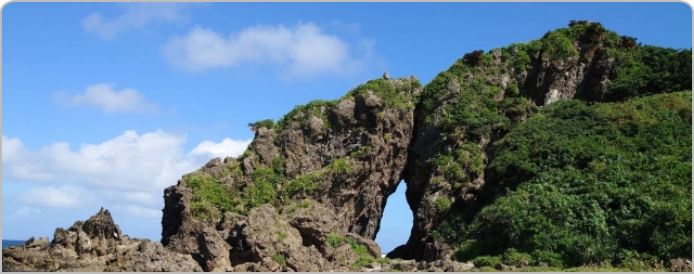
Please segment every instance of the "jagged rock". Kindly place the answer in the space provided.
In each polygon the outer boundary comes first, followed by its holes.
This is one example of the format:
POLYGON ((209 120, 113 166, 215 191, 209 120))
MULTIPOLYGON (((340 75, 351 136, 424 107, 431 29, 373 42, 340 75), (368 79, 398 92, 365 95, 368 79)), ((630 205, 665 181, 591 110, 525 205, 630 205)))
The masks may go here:
POLYGON ((151 242, 147 240, 142 242, 128 245, 123 245, 118 247, 118 252, 115 259, 108 262, 104 270, 107 271, 147 272, 198 272, 202 270, 198 262, 193 259, 191 255, 184 255, 164 248, 160 242, 151 242))
POLYGON ((262 127, 257 130, 256 135, 251 145, 256 154, 259 156, 259 160, 261 164, 267 166, 271 165, 273 159, 279 155, 278 148, 274 145, 274 141, 276 138, 276 131, 262 127))
POLYGON ((255 166, 254 157, 248 157, 244 159, 242 163, 242 168, 244 172, 244 174, 248 176, 252 173, 255 168, 255 166))
POLYGON ((671 267, 670 265, 669 271, 678 272, 692 272, 692 265, 691 260, 687 259, 679 258, 675 259, 671 259, 670 261, 671 267))
POLYGON ((84 231, 80 231, 78 234, 76 245, 76 250, 78 254, 86 254, 91 255, 92 250, 94 247, 92 246, 92 242, 90 238, 84 231))
POLYGON ((109 239, 117 241, 122 234, 119 226, 115 224, 109 211, 102 209, 95 215, 85 221, 81 228, 90 238, 94 238, 98 237, 104 239, 109 239))
POLYGON ((209 227, 205 227, 201 234, 198 235, 199 247, 202 257, 202 263, 205 271, 226 271, 231 268, 231 262, 229 256, 229 251, 231 248, 227 242, 219 235, 217 231, 209 227))
POLYGON ((296 271, 324 271, 327 263, 315 246, 305 246, 299 231, 279 216, 273 207, 267 204, 253 209, 249 212, 247 221, 238 221, 230 236, 229 242, 232 244, 231 261, 233 265, 258 262, 274 256, 283 256, 287 266, 296 271))
MULTIPOLYGON (((331 230, 340 233, 351 232, 372 241, 376 236, 387 196, 383 194, 394 192, 400 180, 407 157, 408 147, 413 125, 413 109, 387 107, 375 92, 365 91, 342 99, 332 107, 322 106, 316 110, 322 117, 317 117, 315 113, 307 114, 303 122, 295 121, 286 123, 283 129, 278 131, 261 127, 257 129, 255 138, 249 146, 249 151, 239 163, 245 177, 234 181, 234 186, 243 189, 253 185, 253 171, 262 168, 274 168, 277 163, 282 164, 285 181, 277 184, 277 190, 287 186, 293 178, 308 174, 320 174, 320 185, 317 190, 309 194, 302 193, 294 195, 278 197, 272 204, 290 204, 309 198, 331 211, 331 230), (341 173, 331 166, 336 160, 341 160, 349 168, 341 173), (283 160, 276 163, 272 162, 279 157, 283 160), (323 125, 327 121, 330 126, 323 125)), ((202 230, 202 226, 195 228, 189 224, 191 216, 189 208, 191 191, 182 179, 178 185, 168 188, 165 193, 165 207, 163 221, 165 228, 162 234, 162 243, 166 246, 190 254, 201 253, 194 245, 190 235, 198 235, 202 230)), ((213 168, 203 167, 198 171, 213 177, 226 184, 227 180, 216 176, 213 168)), ((411 78, 388 80, 390 85, 410 86, 411 78)), ((309 227, 294 223, 303 232, 324 238, 326 233, 309 232, 309 227)), ((414 86, 408 90, 401 90, 407 99, 413 94, 421 92, 419 87, 414 86)), ((224 164, 235 165, 236 159, 227 158, 224 164)), ((229 226, 224 229, 223 236, 234 230, 229 226)), ((320 252, 326 249, 315 243, 320 252)), ((316 243, 319 239, 307 240, 316 243)), ((213 220, 216 224, 221 220, 213 220)))
POLYGON ((349 244, 344 243, 335 248, 329 259, 341 265, 348 266, 354 263, 359 259, 359 255, 353 252, 349 244))
POLYGON ((183 180, 179 180, 178 184, 165 189, 164 194, 164 198, 165 206, 163 211, 162 224, 162 236, 161 243, 166 247, 183 254, 199 254, 197 236, 204 226, 202 223, 193 221, 189 205, 192 198, 192 191, 183 180))
POLYGON ((28 249, 37 248, 35 249, 43 250, 49 247, 48 237, 41 237, 38 239, 33 238, 35 237, 31 237, 30 239, 25 242, 24 247, 28 249))
POLYGON ((231 232, 234 228, 238 222, 242 222, 247 220, 247 217, 236 213, 230 212, 225 212, 222 219, 219 223, 216 228, 220 236, 224 239, 228 239, 231 232))
POLYGON ((329 246, 323 244, 330 233, 344 234, 346 230, 339 222, 339 220, 333 211, 316 203, 315 203, 307 208, 300 208, 295 210, 292 215, 290 222, 291 225, 298 230, 303 238, 303 241, 309 245, 313 245, 320 249, 325 256, 326 254, 325 248, 329 246))
POLYGON ((147 240, 131 239, 127 236, 122 236, 119 227, 113 220, 109 211, 102 208, 99 212, 85 221, 77 221, 69 229, 57 228, 54 234, 53 240, 49 245, 47 236, 37 239, 31 238, 23 245, 3 249, 3 271, 67 271, 71 272, 94 271, 201 271, 200 265, 189 255, 185 255, 167 250, 158 242, 151 242, 147 240))
POLYGON ((308 118, 307 124, 307 128, 309 132, 309 136, 312 138, 319 136, 322 131, 323 125, 323 120, 319 118, 312 115, 308 118))
POLYGON ((354 117, 355 113, 355 108, 356 106, 355 101, 349 98, 347 98, 339 101, 336 107, 332 112, 334 116, 331 120, 331 123, 335 122, 338 130, 348 130, 358 122, 354 117))
POLYGON ((377 96, 373 95, 373 93, 370 93, 365 99, 365 105, 368 107, 381 107, 382 105, 381 98, 380 98, 377 96))
POLYGON ((392 269, 398 270, 404 272, 412 272, 416 270, 417 269, 416 264, 417 264, 415 260, 402 260, 404 261, 399 261, 394 263, 392 267, 392 269))

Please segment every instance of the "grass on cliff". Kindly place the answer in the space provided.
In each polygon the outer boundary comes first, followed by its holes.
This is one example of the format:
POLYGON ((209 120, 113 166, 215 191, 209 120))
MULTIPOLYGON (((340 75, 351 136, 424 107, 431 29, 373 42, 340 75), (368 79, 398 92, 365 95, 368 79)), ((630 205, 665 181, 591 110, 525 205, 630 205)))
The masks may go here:
POLYGON ((248 150, 236 161, 232 161, 225 165, 227 169, 216 177, 198 170, 183 177, 187 185, 192 189, 193 195, 191 202, 191 210, 194 217, 198 219, 207 219, 216 220, 220 219, 223 213, 229 211, 244 214, 250 209, 266 203, 273 204, 278 196, 277 188, 279 183, 285 180, 282 160, 274 159, 272 167, 258 167, 249 175, 254 183, 242 188, 244 178, 238 162, 242 159, 248 157, 257 158, 253 153, 248 150), (237 184, 226 184, 219 181, 229 174, 237 184))
MULTIPOLYGON (((288 178, 285 177, 285 159, 278 157, 274 159, 269 167, 262 167, 257 160, 257 156, 249 149, 235 161, 231 161, 225 165, 227 169, 216 176, 198 171, 186 175, 182 178, 192 190, 191 210, 195 218, 202 219, 219 220, 224 212, 229 211, 245 215, 251 209, 267 203, 279 208, 293 199, 304 199, 320 190, 328 174, 340 176, 348 176, 353 168, 353 161, 347 158, 338 158, 322 169, 288 178), (239 163, 246 158, 254 159, 256 167, 248 178, 244 178, 239 163), (230 184, 221 183, 222 179, 230 174, 236 183, 230 184), (250 179, 251 183, 245 183, 246 179, 250 179)), ((304 201, 298 205, 304 207, 310 205, 310 201, 304 201)))
POLYGON ((348 92, 347 96, 365 95, 367 91, 372 91, 374 95, 378 96, 381 99, 384 106, 390 108, 407 108, 414 109, 414 105, 415 103, 407 94, 414 90, 422 87, 421 83, 415 79, 400 78, 396 79, 392 79, 388 80, 380 79, 371 80, 364 84, 360 85, 348 92))
POLYGON ((339 235, 332 233, 327 236, 326 243, 333 248, 338 248, 342 243, 346 243, 350 245, 351 250, 356 253, 359 257, 356 262, 349 266, 355 268, 360 268, 365 266, 370 263, 375 262, 381 262, 388 261, 391 259, 383 258, 376 258, 368 252, 367 247, 361 242, 348 237, 339 235))
POLYGON ((555 103, 514 130, 494 146, 497 153, 486 169, 486 184, 478 197, 492 202, 487 207, 474 209, 464 217, 452 217, 437 228, 436 236, 460 247, 454 256, 459 260, 465 261, 486 256, 490 258, 504 254, 511 248, 528 255, 534 263, 545 262, 554 267, 569 267, 598 262, 608 262, 616 265, 628 263, 635 259, 648 262, 691 256, 692 214, 691 91, 649 96, 622 103, 603 103, 590 106, 583 102, 574 100, 555 103))

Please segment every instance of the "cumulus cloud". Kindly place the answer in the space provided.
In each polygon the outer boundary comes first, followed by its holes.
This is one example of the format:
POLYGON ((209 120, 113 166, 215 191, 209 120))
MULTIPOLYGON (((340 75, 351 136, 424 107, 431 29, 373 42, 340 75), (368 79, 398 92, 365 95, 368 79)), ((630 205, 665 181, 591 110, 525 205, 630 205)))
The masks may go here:
POLYGON ((234 140, 229 138, 225 138, 221 143, 215 143, 211 141, 205 141, 201 143, 190 152, 190 155, 195 156, 206 156, 209 158, 219 157, 222 158, 226 157, 230 155, 239 155, 243 153, 251 142, 251 140, 234 140))
POLYGON ((78 94, 71 96, 62 91, 56 92, 52 95, 54 101, 59 104, 70 107, 75 107, 86 106, 99 108, 106 113, 144 112, 155 112, 159 109, 155 104, 147 101, 142 93, 134 89, 126 88, 119 91, 114 90, 116 84, 108 83, 92 85, 87 87, 84 93, 78 94))
POLYGON ((116 18, 106 19, 99 13, 93 13, 87 16, 83 21, 83 28, 87 33, 94 34, 105 40, 109 40, 114 39, 116 35, 127 32, 131 29, 141 29, 152 23, 179 22, 187 21, 187 16, 182 12, 182 8, 186 5, 183 3, 124 3, 126 8, 125 12, 116 18))
MULTIPOLYGON (((363 51, 362 46, 352 47, 345 41, 336 36, 324 33, 319 27, 312 23, 300 23, 294 27, 260 25, 248 28, 238 33, 230 34, 226 36, 211 29, 197 26, 184 36, 173 36, 162 50, 171 64, 181 69, 189 71, 198 71, 216 68, 225 68, 256 64, 282 68, 282 77, 302 77, 328 73, 342 75, 350 74, 362 70, 369 55, 355 56, 355 51, 363 51)), ((368 48, 367 53, 372 52, 368 48)))
POLYGON ((71 186, 66 186, 59 188, 55 188, 51 186, 43 187, 31 189, 21 195, 22 200, 25 204, 39 206, 54 208, 76 208, 89 203, 92 201, 92 197, 88 195, 85 195, 85 191, 81 187, 71 186))
POLYGON ((14 138, 10 139, 4 135, 2 137, 2 162, 11 161, 13 156, 18 154, 22 149, 23 148, 23 144, 18 138, 14 138))
POLYGON ((67 143, 54 143, 35 150, 26 149, 19 139, 2 136, 2 161, 3 179, 8 179, 12 181, 51 185, 31 189, 21 195, 23 204, 52 208, 72 208, 92 205, 94 201, 105 201, 112 205, 121 206, 129 212, 145 218, 160 217, 163 206, 162 194, 164 188, 174 184, 185 174, 196 170, 212 157, 240 156, 251 140, 234 140, 227 138, 220 143, 205 140, 188 153, 184 153, 185 137, 170 134, 160 130, 139 135, 134 131, 126 131, 121 135, 99 144, 82 144, 77 150, 72 150, 67 143), (53 187, 60 184, 64 187, 53 187))

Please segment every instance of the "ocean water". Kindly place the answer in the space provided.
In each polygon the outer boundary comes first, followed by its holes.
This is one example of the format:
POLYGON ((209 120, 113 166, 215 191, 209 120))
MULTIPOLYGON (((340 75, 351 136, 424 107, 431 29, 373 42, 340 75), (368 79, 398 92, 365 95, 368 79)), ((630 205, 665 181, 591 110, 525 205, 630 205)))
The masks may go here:
POLYGON ((11 245, 22 245, 27 241, 25 240, 7 240, 3 239, 2 242, 2 248, 4 248, 11 245))

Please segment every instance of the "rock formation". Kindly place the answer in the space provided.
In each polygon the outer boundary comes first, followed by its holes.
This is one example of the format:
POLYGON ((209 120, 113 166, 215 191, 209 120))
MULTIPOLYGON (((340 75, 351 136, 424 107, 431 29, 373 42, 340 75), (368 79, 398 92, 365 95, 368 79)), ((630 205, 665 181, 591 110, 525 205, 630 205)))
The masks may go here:
MULTIPOLYGON (((468 109, 472 112, 483 112, 485 109, 473 109, 468 106, 470 91, 480 88, 474 85, 476 79, 484 79, 486 87, 478 92, 491 93, 490 97, 502 106, 509 104, 517 105, 516 109, 493 109, 500 118, 506 117, 514 121, 522 122, 545 106, 561 100, 576 99, 601 101, 610 80, 609 74, 615 70, 613 59, 607 57, 607 49, 594 45, 591 41, 580 39, 573 44, 575 56, 555 59, 549 54, 540 51, 530 55, 526 69, 520 70, 513 66, 514 56, 503 61, 501 49, 492 50, 490 64, 484 65, 474 62, 466 65, 464 58, 434 80, 445 79, 445 85, 429 88, 417 107, 414 130, 410 147, 408 163, 403 177, 407 184, 407 200, 415 216, 410 238, 405 246, 400 247, 388 256, 430 261, 450 256, 450 246, 433 238, 432 233, 451 211, 461 211, 474 204, 484 204, 485 200, 478 200, 478 192, 485 183, 483 168, 489 161, 490 145, 500 139, 507 130, 491 128, 487 129, 471 130, 472 125, 466 125, 464 121, 447 122, 454 114, 452 110, 468 109), (432 170, 436 157, 453 154, 455 150, 467 155, 468 163, 461 165, 464 176, 448 176, 440 170, 432 170), (452 205, 450 210, 437 209, 437 201, 448 200, 452 205), (464 70, 457 75, 450 74, 454 68, 464 70), (435 104, 428 106, 424 104, 428 98, 435 104)), ((518 46, 510 46, 511 55, 521 55, 518 46)))
MULTIPOLYGON (((602 101, 611 82, 619 77, 615 60, 603 44, 604 32, 599 25, 586 23, 582 31, 571 41, 550 31, 538 42, 467 54, 424 88, 415 77, 391 79, 386 72, 382 78, 367 82, 334 101, 313 101, 292 111, 279 121, 266 120, 250 124, 256 136, 244 154, 237 158, 215 158, 193 173, 187 174, 174 185, 165 189, 161 242, 130 238, 122 233, 107 210, 102 210, 84 222, 79 221, 66 230, 57 228, 51 243, 45 238, 31 239, 23 245, 3 249, 3 270, 96 271, 401 271, 460 271, 472 268, 472 264, 452 261, 452 247, 434 235, 435 230, 448 218, 469 208, 483 206, 495 197, 502 183, 485 177, 485 168, 495 153, 493 145, 514 127, 540 111, 542 107, 567 99, 602 101), (374 242, 388 198, 403 179, 407 185, 406 197, 414 218, 409 240, 382 259, 380 247, 374 242)), ((691 269, 690 261, 672 262, 673 269, 691 269)))
POLYGON ((126 235, 122 235, 119 227, 114 222, 109 211, 102 208, 99 212, 86 221, 77 221, 69 229, 57 228, 54 234, 52 242, 48 244, 48 238, 30 239, 23 245, 13 246, 3 249, 3 271, 111 271, 201 271, 200 266, 192 257, 176 253, 166 249, 158 242, 154 242, 144 239, 131 239, 126 235))
MULTIPOLYGON (((245 155, 239 158, 213 159, 200 170, 183 178, 177 185, 166 189, 163 223, 162 243, 169 248, 185 254, 202 254, 197 239, 201 232, 224 225, 229 219, 240 220, 242 215, 253 214, 247 210, 257 204, 269 204, 282 212, 286 205, 308 201, 322 205, 313 212, 296 211, 304 214, 281 226, 288 229, 293 226, 301 233, 297 235, 287 232, 289 239, 297 239, 306 244, 315 246, 316 250, 306 249, 302 255, 318 251, 329 257, 323 245, 328 232, 358 235, 365 242, 372 242, 377 233, 387 197, 396 190, 407 158, 407 150, 413 126, 413 105, 410 99, 422 92, 419 83, 411 78, 388 80, 376 80, 371 84, 386 85, 387 93, 364 88, 355 90, 339 100, 321 105, 311 105, 299 112, 289 114, 283 127, 257 127, 256 136, 245 155), (237 215, 221 214, 216 210, 196 210, 191 207, 197 189, 190 184, 199 185, 201 178, 211 178, 234 193, 253 198, 264 190, 267 200, 238 200, 226 205, 237 215), (396 107, 390 102, 394 98, 400 99, 402 106, 396 107)), ((268 253, 252 255, 250 260, 257 263, 268 253)), ((239 243, 227 238, 232 245, 239 243)), ((278 252, 288 254, 281 247, 278 252)), ((290 255, 286 263, 293 262, 290 255)))

